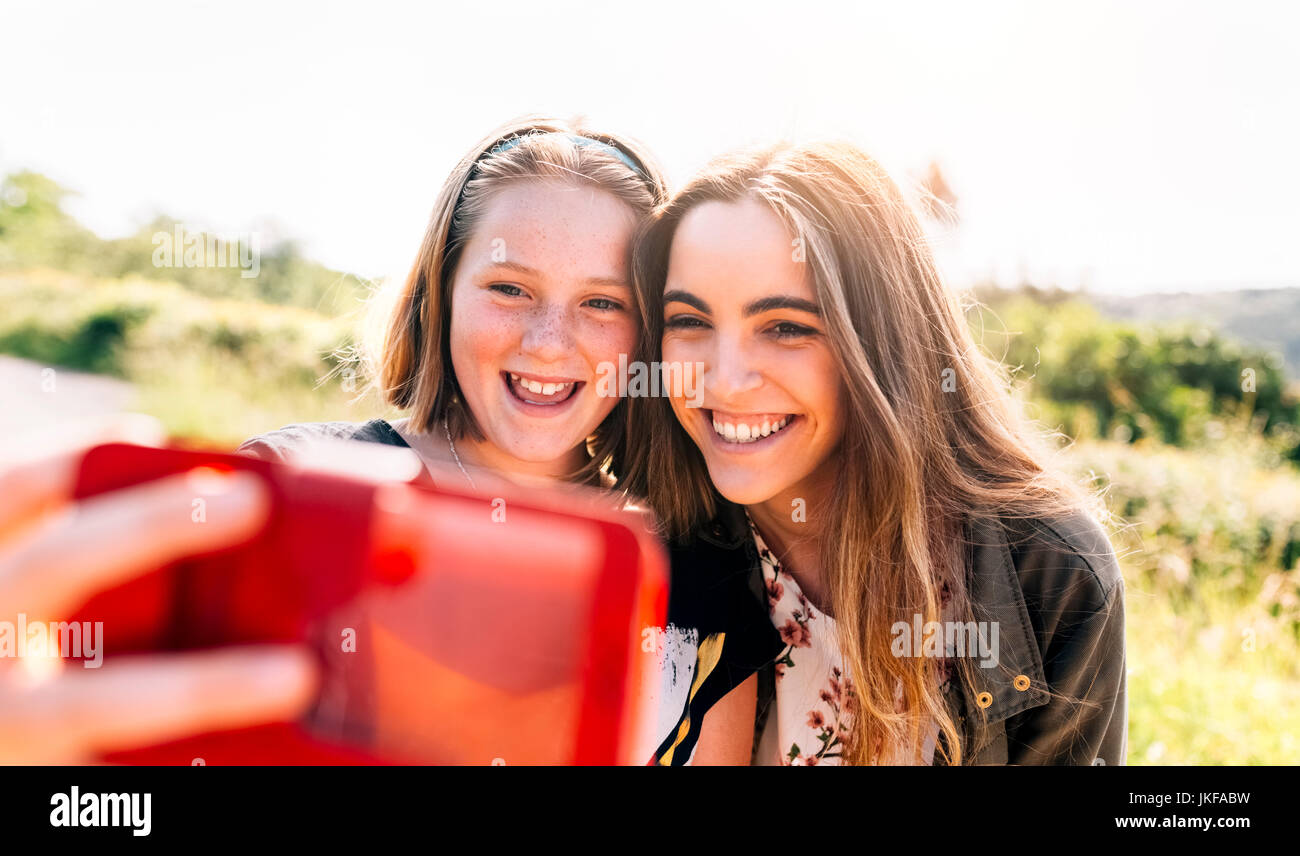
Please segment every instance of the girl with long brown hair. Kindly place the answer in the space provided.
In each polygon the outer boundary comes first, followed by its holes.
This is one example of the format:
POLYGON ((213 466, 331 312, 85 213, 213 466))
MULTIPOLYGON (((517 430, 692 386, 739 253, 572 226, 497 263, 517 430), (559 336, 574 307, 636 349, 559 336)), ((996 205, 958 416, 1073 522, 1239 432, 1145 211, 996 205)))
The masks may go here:
POLYGON ((891 179, 874 160, 848 143, 779 146, 722 156, 658 210, 638 241, 634 268, 647 330, 642 359, 702 367, 702 407, 680 397, 635 399, 629 419, 650 441, 634 444, 625 490, 648 498, 674 542, 722 545, 747 557, 749 596, 768 607, 770 622, 751 630, 766 645, 766 662, 742 684, 756 699, 753 758, 758 763, 1123 763, 1126 726, 1122 577, 1086 495, 1056 471, 1017 409, 996 363, 980 352, 955 296, 942 283, 918 220, 891 179))

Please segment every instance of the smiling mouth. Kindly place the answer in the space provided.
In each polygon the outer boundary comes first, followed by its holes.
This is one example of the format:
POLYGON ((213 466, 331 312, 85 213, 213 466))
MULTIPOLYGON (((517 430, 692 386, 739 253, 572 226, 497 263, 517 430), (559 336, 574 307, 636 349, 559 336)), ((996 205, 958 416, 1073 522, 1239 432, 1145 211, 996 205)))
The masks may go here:
POLYGON ((713 429, 718 439, 724 443, 739 445, 750 444, 762 441, 784 430, 798 418, 798 414, 776 414, 746 415, 728 414, 708 410, 703 412, 704 418, 712 423, 713 429))
POLYGON ((510 393, 517 399, 528 404, 550 406, 561 404, 571 399, 585 382, 577 381, 542 380, 531 376, 502 371, 501 375, 510 393))

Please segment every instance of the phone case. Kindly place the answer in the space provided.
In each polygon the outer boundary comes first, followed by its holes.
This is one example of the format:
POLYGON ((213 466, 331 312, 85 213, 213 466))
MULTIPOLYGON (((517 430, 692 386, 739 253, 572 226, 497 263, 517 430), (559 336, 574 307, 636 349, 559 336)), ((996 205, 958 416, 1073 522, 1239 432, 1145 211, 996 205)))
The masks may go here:
MULTIPOLYGON (((103 756, 106 762, 134 764, 591 764, 646 763, 629 753, 642 722, 633 700, 649 668, 638 648, 642 628, 662 625, 668 600, 664 554, 639 515, 607 509, 597 497, 566 491, 530 491, 503 498, 438 487, 426 476, 407 482, 384 481, 216 452, 112 443, 91 448, 82 459, 74 497, 79 499, 199 467, 254 472, 266 481, 272 499, 269 519, 250 541, 171 564, 91 597, 69 620, 103 622, 103 660, 136 653, 182 651, 251 643, 302 642, 317 652, 322 664, 322 686, 310 711, 298 720, 218 732, 103 756)), ((204 525, 203 505, 197 497, 192 508, 178 510, 178 525, 204 525)))

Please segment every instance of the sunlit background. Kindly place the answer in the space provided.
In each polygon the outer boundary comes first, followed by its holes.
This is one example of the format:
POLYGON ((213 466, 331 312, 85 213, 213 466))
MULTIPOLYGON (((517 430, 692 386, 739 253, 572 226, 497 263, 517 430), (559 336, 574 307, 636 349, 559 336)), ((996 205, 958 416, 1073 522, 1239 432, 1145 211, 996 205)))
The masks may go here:
POLYGON ((531 111, 587 114, 649 142, 678 180, 728 146, 786 135, 833 133, 854 138, 900 173, 919 172, 936 160, 960 201, 962 222, 954 276, 1081 286, 1112 292, 1300 284, 1299 213, 1292 191, 1300 184, 1300 119, 1294 3, 1264 2, 634 3, 250 3, 5 3, 0 61, 0 169, 37 168, 80 194, 69 209, 103 236, 124 236, 159 212, 218 230, 247 230, 273 224, 331 267, 374 276, 406 259, 447 169, 479 135, 514 114, 531 111))
POLYGON ((646 141, 680 182, 712 155, 741 144, 830 134, 860 142, 907 186, 944 197, 951 216, 925 220, 948 279, 971 300, 970 321, 984 347, 1004 362, 1030 415, 1066 436, 1061 462, 1104 495, 1126 579, 1129 612, 1130 764, 1300 763, 1300 245, 1297 5, 1285 2, 520 3, 9 3, 0 8, 0 429, 8 443, 121 408, 154 414, 176 438, 226 445, 290 422, 389 416, 347 358, 373 278, 401 270, 414 253, 438 188, 452 165, 485 131, 522 112, 578 114, 646 141), (177 224, 260 243, 258 276, 227 269, 156 266, 152 236, 177 224))

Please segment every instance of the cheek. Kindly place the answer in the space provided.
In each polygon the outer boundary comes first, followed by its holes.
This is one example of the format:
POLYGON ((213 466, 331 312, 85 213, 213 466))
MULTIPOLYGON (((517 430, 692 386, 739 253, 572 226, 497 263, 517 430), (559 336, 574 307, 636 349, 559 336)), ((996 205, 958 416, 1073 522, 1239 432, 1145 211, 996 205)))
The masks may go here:
MULTIPOLYGON (((585 321, 579 325, 577 337, 577 349, 586 363, 593 383, 597 378, 617 370, 622 354, 630 361, 634 355, 639 335, 639 327, 630 314, 607 322, 585 321)), ((594 400, 596 414, 602 421, 619 404, 618 397, 597 395, 594 400)))
POLYGON ((660 350, 662 361, 666 363, 677 363, 692 362, 696 359, 696 355, 700 350, 698 345, 694 346, 678 337, 669 335, 662 337, 660 350))
POLYGON ((471 296, 467 299, 455 302, 453 306, 450 336, 450 347, 454 363, 462 363, 456 356, 461 355, 472 358, 464 362, 464 367, 472 371, 479 369, 496 373, 498 366, 486 364, 516 350, 521 337, 518 319, 487 301, 471 296))
MULTIPOLYGON (((695 380, 697 394, 703 392, 704 378, 695 373, 694 363, 703 361, 707 366, 707 361, 702 358, 702 352, 698 344, 694 345, 672 336, 662 337, 659 358, 664 366, 676 366, 678 371, 687 366, 695 380)), ((692 423, 688 413, 695 408, 687 408, 687 402, 691 395, 689 386, 683 384, 684 396, 669 396, 669 403, 675 415, 682 424, 689 427, 692 423)))
POLYGON ((817 415, 826 441, 830 443, 837 442, 842 432, 846 404, 844 387, 840 371, 831 354, 827 353, 820 353, 805 380, 807 384, 809 406, 817 415))
POLYGON ((843 405, 843 385, 838 367, 832 355, 826 348, 817 348, 790 352, 769 363, 768 376, 792 394, 801 408, 813 416, 819 424, 819 430, 836 429, 842 421, 843 405))
POLYGON ((584 321, 578 326, 577 347, 594 370, 601 363, 610 363, 617 366, 620 355, 627 355, 628 359, 635 353, 639 333, 638 325, 629 313, 606 321, 584 321))

